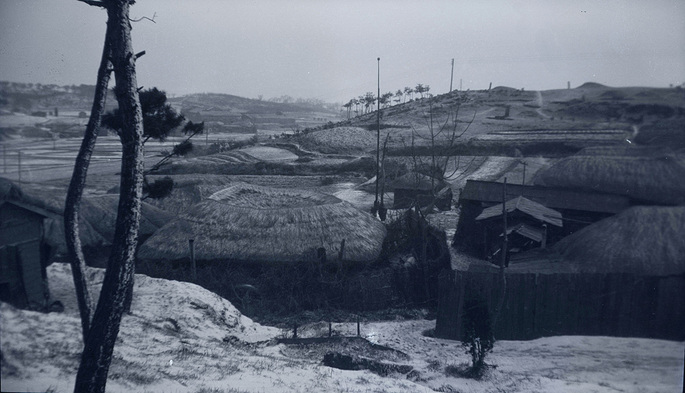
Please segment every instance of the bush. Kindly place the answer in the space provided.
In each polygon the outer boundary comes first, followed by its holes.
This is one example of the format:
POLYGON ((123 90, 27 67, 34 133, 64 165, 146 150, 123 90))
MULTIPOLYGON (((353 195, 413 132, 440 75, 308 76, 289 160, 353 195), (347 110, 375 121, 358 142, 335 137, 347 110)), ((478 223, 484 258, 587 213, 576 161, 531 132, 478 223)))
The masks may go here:
POLYGON ((487 366, 485 360, 487 353, 491 351, 495 340, 492 331, 492 324, 487 302, 479 296, 473 293, 465 296, 462 320, 464 335, 462 339, 463 345, 468 348, 466 353, 471 355, 471 366, 467 373, 472 377, 477 379, 481 378, 487 366))

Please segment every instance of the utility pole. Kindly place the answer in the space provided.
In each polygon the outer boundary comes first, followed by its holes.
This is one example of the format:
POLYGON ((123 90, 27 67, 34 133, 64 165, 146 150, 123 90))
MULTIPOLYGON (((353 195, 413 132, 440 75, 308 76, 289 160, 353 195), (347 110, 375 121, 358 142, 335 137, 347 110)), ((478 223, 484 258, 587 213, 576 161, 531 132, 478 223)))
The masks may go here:
POLYGON ((506 196, 507 179, 505 176, 504 180, 502 196, 502 205, 503 205, 502 209, 503 219, 503 242, 501 258, 500 267, 502 274, 504 268, 506 264, 506 257, 508 245, 507 224, 506 196))
POLYGON ((526 173, 526 169, 527 163, 526 161, 522 161, 523 167, 523 176, 522 185, 525 185, 526 173))
POLYGON ((450 88, 449 92, 453 91, 452 90, 453 77, 454 65, 454 58, 452 58, 451 63, 451 75, 450 84, 450 88))
POLYGON ((377 150, 376 173, 376 183, 374 207, 373 212, 374 217, 380 208, 378 199, 379 193, 379 176, 380 172, 379 168, 380 164, 380 56, 377 59, 377 84, 378 88, 377 99, 377 150))
POLYGON ((22 153, 20 150, 18 153, 18 181, 21 182, 21 159, 22 153))

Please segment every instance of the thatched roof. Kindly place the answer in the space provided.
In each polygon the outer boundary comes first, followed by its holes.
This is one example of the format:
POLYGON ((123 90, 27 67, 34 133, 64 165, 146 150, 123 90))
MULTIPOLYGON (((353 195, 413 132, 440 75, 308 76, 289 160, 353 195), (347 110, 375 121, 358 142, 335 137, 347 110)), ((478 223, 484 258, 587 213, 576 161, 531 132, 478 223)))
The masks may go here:
MULTIPOLYGON (((624 210, 630 206, 629 199, 625 196, 577 190, 539 186, 512 184, 506 184, 507 198, 520 195, 554 209, 562 209, 606 213, 617 213, 624 210)), ((501 203, 503 183, 472 180, 467 180, 466 184, 460 194, 460 200, 490 203, 501 203)))
POLYGON ((635 200, 649 203, 669 205, 685 204, 685 154, 669 154, 665 153, 653 156, 640 155, 636 156, 622 155, 603 156, 587 155, 576 155, 562 159, 547 169, 538 173, 535 180, 535 184, 553 187, 559 187, 582 190, 589 190, 627 196, 635 200))
POLYGON ((343 260, 351 262, 373 261, 379 256, 386 231, 384 225, 367 214, 333 196, 299 190, 279 189, 239 183, 213 194, 210 198, 191 207, 184 218, 178 218, 162 228, 143 244, 139 250, 138 257, 143 259, 172 260, 187 258, 189 254, 188 239, 194 238, 196 258, 200 260, 235 260, 247 262, 283 262, 318 261, 317 249, 324 247, 328 260, 336 260, 341 243, 345 239, 343 260))
MULTIPOLYGON (((62 217, 66 195, 66 190, 58 187, 51 187, 34 184, 23 184, 21 188, 11 181, 0 178, 0 200, 12 200, 45 211, 49 219, 45 221, 45 240, 57 254, 66 252, 64 241, 64 228, 62 217)), ((79 218, 79 229, 82 245, 86 247, 98 247, 111 244, 114 236, 114 230, 118 206, 118 195, 85 195, 82 199, 79 218)), ((173 216, 147 203, 142 202, 139 235, 144 237, 152 234, 171 220, 173 216)))
POLYGON ((444 180, 437 179, 423 174, 410 172, 393 180, 386 184, 386 188, 395 190, 400 189, 419 190, 424 191, 439 190, 448 185, 444 180))
MULTIPOLYGON (((542 222, 545 222, 559 227, 563 227, 562 214, 555 210, 548 208, 541 204, 530 200, 522 196, 518 196, 505 202, 504 207, 507 213, 511 213, 515 211, 519 211, 532 217, 542 222)), ((500 202, 500 204, 485 208, 475 220, 485 220, 494 217, 498 217, 502 216, 503 205, 500 202)))
POLYGON ((563 239, 553 246, 553 250, 561 255, 564 260, 577 264, 581 271, 594 272, 621 272, 650 275, 685 274, 685 207, 644 207, 640 206, 631 208, 615 216, 610 217, 593 224, 563 239))

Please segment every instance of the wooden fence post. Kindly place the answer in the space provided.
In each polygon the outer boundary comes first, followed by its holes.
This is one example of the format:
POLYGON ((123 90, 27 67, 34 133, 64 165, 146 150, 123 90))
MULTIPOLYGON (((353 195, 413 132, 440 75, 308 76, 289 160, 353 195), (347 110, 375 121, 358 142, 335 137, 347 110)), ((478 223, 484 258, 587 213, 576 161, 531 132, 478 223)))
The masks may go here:
POLYGON ((344 256, 345 240, 346 239, 342 239, 340 247, 339 256, 338 256, 340 261, 342 261, 344 256))
POLYGON ((194 283, 197 282, 196 263, 195 259, 194 246, 194 239, 190 238, 189 241, 190 256, 191 262, 191 269, 192 279, 194 283))

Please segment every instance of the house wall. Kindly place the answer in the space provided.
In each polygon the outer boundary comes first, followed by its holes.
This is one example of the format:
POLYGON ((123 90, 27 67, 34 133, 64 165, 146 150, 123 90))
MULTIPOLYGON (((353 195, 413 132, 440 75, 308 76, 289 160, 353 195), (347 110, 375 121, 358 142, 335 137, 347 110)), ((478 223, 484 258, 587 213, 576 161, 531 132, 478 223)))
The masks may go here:
POLYGON ((8 273, 7 278, 3 280, 2 296, 3 300, 11 302, 19 307, 41 307, 45 305, 47 292, 47 286, 44 279, 41 248, 42 234, 43 230, 42 226, 43 216, 9 203, 5 203, 0 206, 0 246, 4 250, 0 255, 0 270, 8 273))
MULTIPOLYGON (((494 331, 495 338, 507 340, 526 340, 555 335, 600 335, 626 337, 643 337, 683 341, 685 336, 685 276, 662 277, 612 273, 602 274, 574 274, 506 273, 506 297, 494 331)), ((492 317, 500 297, 501 280, 498 272, 475 272, 446 270, 441 273, 436 326, 436 337, 461 340, 463 331, 462 315, 465 297, 474 296, 486 303, 492 317)))

